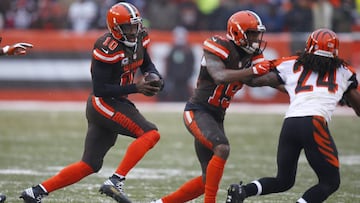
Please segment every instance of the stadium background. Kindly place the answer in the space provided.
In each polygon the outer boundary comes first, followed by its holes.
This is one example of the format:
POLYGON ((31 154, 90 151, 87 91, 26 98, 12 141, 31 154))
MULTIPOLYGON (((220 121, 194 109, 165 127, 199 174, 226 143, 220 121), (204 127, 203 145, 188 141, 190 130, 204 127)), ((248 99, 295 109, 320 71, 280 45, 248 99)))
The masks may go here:
MULTIPOLYGON (((119 1, 111 0, 18 0, 14 1, 2 0, 0 6, 0 35, 3 39, 2 45, 14 43, 22 41, 34 44, 34 48, 30 50, 28 55, 23 57, 3 57, 0 61, 1 72, 0 77, 0 100, 6 101, 23 100, 62 101, 85 101, 91 88, 90 73, 91 52, 94 41, 106 31, 105 26, 104 12, 114 3, 119 1), (71 9, 77 2, 82 9, 77 13, 89 13, 91 7, 95 8, 96 13, 87 27, 75 27, 76 18, 85 18, 81 16, 70 17, 71 9)), ((293 0, 289 1, 279 0, 259 0, 255 1, 215 0, 208 1, 194 0, 174 0, 170 1, 156 0, 144 1, 138 0, 130 2, 136 5, 143 15, 144 23, 148 26, 150 36, 152 41, 149 50, 155 64, 161 73, 165 73, 166 69, 164 61, 174 42, 172 29, 180 25, 189 30, 189 43, 194 52, 196 57, 190 86, 195 86, 202 51, 201 46, 204 39, 215 34, 225 35, 226 20, 235 10, 248 9, 256 11, 262 19, 267 28, 264 38, 267 42, 265 57, 269 59, 291 55, 297 50, 302 50, 307 34, 317 27, 330 27, 339 33, 340 41, 340 55, 353 65, 356 70, 360 73, 360 42, 358 8, 359 2, 350 0, 340 1, 333 0, 329 1, 293 0), (196 14, 191 24, 185 19, 193 10, 196 14), (343 24, 348 26, 338 26, 338 20, 343 24), (289 22, 290 17, 293 21, 289 22)), ((244 87, 235 97, 235 101, 240 102, 265 103, 287 103, 287 96, 269 87, 255 88, 244 87)), ((131 96, 136 100, 143 101, 160 101, 155 97, 147 97, 136 94, 131 96)))
MULTIPOLYGON (((101 24, 80 32, 69 25, 68 10, 70 4, 79 0, 0 0, 0 37, 4 37, 1 46, 21 41, 33 43, 35 47, 29 51, 29 55, 18 57, 0 56, 0 192, 7 195, 7 202, 19 202, 19 195, 24 188, 44 180, 81 155, 86 122, 84 111, 86 98, 90 88, 90 70, 91 50, 95 39, 105 31, 103 18, 95 17, 101 24)), ((310 10, 318 8, 320 4, 329 5, 336 13, 351 14, 352 19, 337 18, 337 22, 343 23, 341 27, 331 26, 339 35, 341 40, 340 55, 353 64, 360 73, 358 21, 358 0, 317 0, 135 0, 130 1, 142 9, 144 22, 149 28, 152 41, 150 49, 154 62, 161 72, 166 68, 163 60, 173 43, 172 29, 180 23, 172 21, 182 17, 171 17, 186 6, 207 4, 208 8, 201 8, 205 17, 196 20, 200 25, 189 28, 189 42, 196 54, 195 71, 199 68, 202 40, 214 34, 224 34, 226 18, 233 10, 248 9, 255 10, 263 19, 268 31, 265 35, 268 44, 265 56, 270 58, 292 54, 294 45, 298 42, 303 46, 306 35, 317 26, 318 17, 308 20, 310 10), (298 22, 278 27, 271 23, 270 18, 265 12, 274 8, 277 14, 299 14, 298 22), (299 9, 291 4, 306 2, 305 9, 299 9)), ((231 104, 227 114, 226 123, 227 134, 232 146, 232 150, 218 195, 220 201, 224 200, 228 185, 241 179, 245 182, 251 181, 255 178, 276 173, 276 146, 283 116, 287 108, 287 96, 279 93, 270 88, 245 88, 235 98, 236 102, 231 104)), ((160 142, 140 164, 129 174, 126 190, 136 202, 148 202, 174 190, 189 178, 199 173, 199 165, 193 151, 193 140, 182 124, 183 103, 171 103, 157 102, 158 98, 133 95, 135 100, 144 102, 136 102, 137 106, 149 120, 157 124, 162 135, 160 142)), ((338 107, 330 126, 340 152, 342 183, 339 189, 326 203, 360 202, 359 190, 360 158, 359 146, 360 141, 358 119, 351 108, 338 107)), ((98 188, 118 164, 119 158, 125 151, 127 145, 133 140, 122 137, 106 157, 102 171, 76 184, 53 193, 43 201, 57 203, 80 202, 113 202, 110 198, 98 194, 98 188)), ((295 187, 288 192, 249 199, 249 203, 267 202, 271 203, 294 202, 308 187, 316 182, 316 177, 302 153, 299 163, 298 177, 295 187)), ((103 11, 116 0, 88 0, 99 5, 98 9, 103 11)), ((194 86, 197 72, 193 72, 192 81, 194 86)), ((280 15, 280 21, 290 17, 280 15)), ((331 17, 320 17, 320 20, 329 20, 331 17)), ((327 23, 320 26, 331 27, 327 23)), ((88 13, 83 9, 80 14, 88 13)), ((194 202, 203 202, 200 198, 194 202)))

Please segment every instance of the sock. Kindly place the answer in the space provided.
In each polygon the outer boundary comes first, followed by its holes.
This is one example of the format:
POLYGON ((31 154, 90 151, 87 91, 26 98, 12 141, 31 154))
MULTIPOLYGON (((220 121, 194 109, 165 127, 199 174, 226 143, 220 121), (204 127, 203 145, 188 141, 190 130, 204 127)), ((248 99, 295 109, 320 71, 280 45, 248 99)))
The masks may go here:
POLYGON ((116 173, 115 173, 111 176, 114 177, 121 179, 125 179, 125 176, 120 175, 116 173))
POLYGON ((181 187, 174 192, 166 196, 161 199, 163 203, 183 203, 189 201, 198 197, 203 194, 204 194, 204 184, 202 180, 202 176, 198 176, 198 177, 192 179, 183 184, 181 187))
POLYGON ((307 203, 307 201, 302 198, 298 199, 296 203, 307 203))
POLYGON ((257 180, 256 180, 252 181, 252 182, 245 185, 244 188, 246 195, 246 197, 255 196, 255 195, 258 196, 262 194, 262 187, 261 183, 257 180))
POLYGON ((205 192, 204 203, 215 203, 216 201, 216 196, 223 173, 226 160, 214 155, 210 161, 207 167, 206 175, 205 192))
POLYGON ((158 141, 160 138, 160 134, 155 130, 151 130, 135 140, 130 144, 125 154, 123 159, 116 170, 115 173, 119 175, 126 176, 127 174, 143 157, 158 141))
POLYGON ((79 181, 83 178, 93 173, 93 170, 89 165, 82 161, 81 161, 74 163, 62 169, 59 173, 52 177, 46 180, 42 183, 41 184, 42 188, 49 193, 53 191, 67 186, 75 183, 79 181))

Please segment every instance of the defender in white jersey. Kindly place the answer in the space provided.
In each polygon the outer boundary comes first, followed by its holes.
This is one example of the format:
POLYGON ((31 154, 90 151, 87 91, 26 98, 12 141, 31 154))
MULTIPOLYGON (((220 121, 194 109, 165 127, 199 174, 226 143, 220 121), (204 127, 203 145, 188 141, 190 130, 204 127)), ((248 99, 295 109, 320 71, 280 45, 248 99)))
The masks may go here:
POLYGON ((319 203, 324 201, 339 188, 340 182, 338 153, 335 144, 328 127, 332 114, 338 103, 342 99, 353 108, 356 114, 360 117, 360 94, 355 72, 344 60, 338 57, 339 40, 336 34, 328 29, 318 29, 309 35, 306 45, 305 51, 298 56, 289 57, 272 61, 275 69, 267 74, 251 80, 248 85, 253 86, 270 86, 279 88, 282 84, 282 89, 290 95, 290 105, 286 113, 279 139, 277 155, 277 163, 278 171, 276 177, 263 177, 246 185, 236 184, 230 185, 226 202, 233 203, 241 203, 246 198, 250 196, 284 192, 288 190, 294 185, 300 151, 304 150, 308 162, 318 177, 317 184, 308 189, 296 203, 319 203))

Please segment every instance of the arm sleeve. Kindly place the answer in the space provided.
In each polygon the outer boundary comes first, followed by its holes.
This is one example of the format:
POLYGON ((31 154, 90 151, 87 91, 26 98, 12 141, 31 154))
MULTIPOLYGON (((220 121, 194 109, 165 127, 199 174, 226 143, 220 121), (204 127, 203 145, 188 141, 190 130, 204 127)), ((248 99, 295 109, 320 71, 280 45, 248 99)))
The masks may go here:
POLYGON ((350 77, 349 81, 351 81, 351 83, 348 88, 344 93, 345 94, 351 89, 356 89, 358 86, 358 82, 356 78, 356 74, 354 74, 350 77))
POLYGON ((134 93, 137 93, 138 91, 135 84, 125 85, 126 86, 121 86, 118 84, 111 84, 107 82, 110 81, 112 70, 110 66, 114 64, 107 64, 93 59, 91 68, 92 78, 93 92, 95 96, 100 97, 116 97, 123 96, 134 93))
POLYGON ((153 73, 157 74, 161 79, 162 77, 156 68, 151 59, 148 53, 147 49, 146 48, 144 55, 144 59, 143 63, 140 67, 142 74, 147 73, 145 72, 153 73))

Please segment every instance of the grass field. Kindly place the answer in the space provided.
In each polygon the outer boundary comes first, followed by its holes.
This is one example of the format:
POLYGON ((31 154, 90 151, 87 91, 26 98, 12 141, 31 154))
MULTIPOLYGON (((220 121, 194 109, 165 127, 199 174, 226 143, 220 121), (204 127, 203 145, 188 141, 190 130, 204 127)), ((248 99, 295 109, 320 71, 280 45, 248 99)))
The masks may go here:
MULTIPOLYGON (((18 197, 20 192, 24 189, 40 182, 54 174, 63 167, 80 159, 83 148, 83 142, 86 130, 86 122, 83 111, 11 111, 1 110, 0 115, 0 192, 6 194, 9 202, 21 202, 18 197)), ((125 189, 134 202, 149 202, 176 189, 185 181, 200 174, 200 168, 194 153, 192 138, 185 128, 182 122, 182 113, 166 113, 144 112, 146 117, 158 125, 162 138, 155 148, 131 171, 127 178, 125 189)), ((277 141, 282 121, 282 115, 269 114, 263 115, 240 114, 228 112, 226 120, 226 131, 231 144, 231 154, 226 166, 218 195, 218 202, 224 202, 226 194, 226 189, 229 184, 241 180, 248 182, 260 177, 274 175, 276 171, 275 159, 277 141)), ((359 118, 352 116, 334 116, 330 126, 340 154, 342 184, 340 188, 327 202, 336 203, 360 202, 360 131, 359 118)), ((78 183, 52 193, 43 202, 72 202, 77 203, 114 202, 109 198, 98 193, 98 189, 104 180, 111 175, 122 157, 127 146, 132 140, 126 137, 120 136, 116 144, 110 151, 106 157, 101 171, 86 178, 78 183)), ((299 164, 297 179, 294 187, 285 193, 249 198, 246 202, 282 203, 295 202, 301 195, 304 190, 316 182, 315 176, 302 155, 299 164)), ((192 202, 203 202, 201 198, 192 202)))

